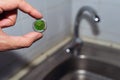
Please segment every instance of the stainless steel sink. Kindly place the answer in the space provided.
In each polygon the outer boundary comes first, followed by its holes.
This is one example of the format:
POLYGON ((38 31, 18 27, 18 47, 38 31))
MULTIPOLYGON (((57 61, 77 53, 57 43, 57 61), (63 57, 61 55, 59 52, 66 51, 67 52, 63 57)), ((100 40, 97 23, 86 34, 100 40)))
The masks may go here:
POLYGON ((73 56, 70 54, 66 54, 64 51, 64 47, 56 52, 55 54, 51 56, 46 60, 34 69, 28 74, 21 79, 22 80, 120 80, 120 61, 119 63, 120 57, 120 50, 118 50, 97 45, 88 43, 86 43, 82 50, 81 55, 77 56, 73 56))

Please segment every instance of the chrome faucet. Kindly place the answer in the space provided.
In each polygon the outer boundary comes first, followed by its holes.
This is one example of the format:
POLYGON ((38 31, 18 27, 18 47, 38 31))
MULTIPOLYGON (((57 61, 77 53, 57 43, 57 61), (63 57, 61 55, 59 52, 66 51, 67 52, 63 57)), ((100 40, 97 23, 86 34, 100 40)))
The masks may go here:
POLYGON ((88 14, 89 16, 89 20, 87 21, 92 22, 92 25, 91 27, 94 28, 96 27, 93 27, 93 25, 96 25, 98 21, 99 23, 100 19, 99 16, 98 16, 93 8, 86 6, 83 7, 79 10, 75 19, 74 33, 73 38, 72 44, 66 49, 67 54, 68 53, 72 53, 71 54, 73 53, 73 55, 76 51, 77 53, 75 54, 79 54, 81 52, 79 52, 81 49, 83 45, 83 42, 79 35, 80 35, 79 32, 79 28, 80 26, 79 25, 82 19, 85 12, 86 12, 90 13, 88 14))

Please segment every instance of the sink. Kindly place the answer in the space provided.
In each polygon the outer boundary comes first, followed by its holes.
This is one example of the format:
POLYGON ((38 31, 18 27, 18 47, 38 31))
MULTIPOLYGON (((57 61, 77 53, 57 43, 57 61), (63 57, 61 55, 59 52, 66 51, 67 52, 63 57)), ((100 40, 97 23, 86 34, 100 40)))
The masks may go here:
POLYGON ((49 56, 46 60, 33 69, 26 75, 20 80, 120 80, 120 76, 119 78, 120 72, 120 50, 115 49, 102 46, 94 44, 88 43, 86 43, 83 48, 81 52, 81 55, 77 56, 74 56, 70 54, 66 54, 64 51, 64 47, 59 50, 53 55, 49 56))

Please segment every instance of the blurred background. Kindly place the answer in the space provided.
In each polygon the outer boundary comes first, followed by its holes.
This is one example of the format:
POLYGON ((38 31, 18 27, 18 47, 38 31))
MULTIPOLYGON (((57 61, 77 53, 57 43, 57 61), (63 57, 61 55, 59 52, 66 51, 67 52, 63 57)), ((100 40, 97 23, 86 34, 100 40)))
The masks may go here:
MULTIPOLYGON (((0 52, 0 80, 6 80, 17 72, 25 65, 29 63, 36 58, 41 55, 45 52, 58 44, 68 37, 72 36, 74 24, 74 22, 76 14, 81 7, 84 6, 89 6, 95 9, 99 16, 100 16, 101 20, 98 26, 99 26, 99 28, 100 34, 97 36, 92 35, 88 22, 87 22, 84 20, 82 21, 81 26, 81 33, 82 37, 86 37, 91 39, 104 41, 106 42, 120 44, 120 39, 119 34, 120 36, 120 26, 119 28, 120 22, 120 15, 119 17, 120 11, 119 9, 120 5, 120 1, 118 0, 74 0, 25 0, 29 3, 39 11, 43 14, 45 21, 46 19, 47 26, 47 30, 42 34, 44 34, 43 38, 34 43, 31 47, 22 49, 4 52, 0 52)), ((26 14, 25 14, 20 11, 18 11, 18 15, 17 22, 14 27, 4 29, 5 32, 11 35, 22 35, 27 33, 31 31, 33 31, 32 26, 35 19, 32 18, 26 14)))

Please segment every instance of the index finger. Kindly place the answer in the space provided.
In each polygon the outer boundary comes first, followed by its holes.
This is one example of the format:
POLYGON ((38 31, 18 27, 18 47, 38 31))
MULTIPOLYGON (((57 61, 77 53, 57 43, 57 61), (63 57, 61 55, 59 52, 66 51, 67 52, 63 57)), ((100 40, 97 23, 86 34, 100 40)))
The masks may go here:
POLYGON ((18 8, 22 11, 37 19, 38 19, 42 18, 42 14, 39 12, 29 4, 23 0, 22 0, 20 4, 19 2, 18 8))

